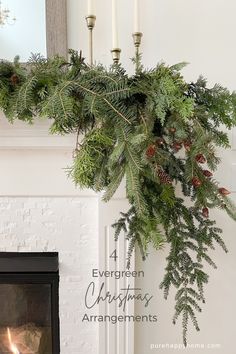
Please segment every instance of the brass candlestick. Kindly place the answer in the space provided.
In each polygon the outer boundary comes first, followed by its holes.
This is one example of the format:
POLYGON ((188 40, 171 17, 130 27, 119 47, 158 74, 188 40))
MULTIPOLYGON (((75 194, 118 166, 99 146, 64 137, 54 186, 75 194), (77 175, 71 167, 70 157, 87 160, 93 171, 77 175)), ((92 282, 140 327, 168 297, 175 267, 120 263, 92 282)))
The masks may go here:
POLYGON ((119 64, 120 59, 121 49, 119 48, 115 48, 111 50, 112 56, 112 57, 114 64, 117 64, 115 65, 119 64))
POLYGON ((86 19, 87 25, 89 32, 89 52, 90 64, 92 67, 93 63, 93 30, 95 26, 96 20, 96 16, 94 15, 89 15, 85 17, 87 18, 86 19))
POLYGON ((140 55, 139 57, 140 52, 140 48, 142 40, 143 34, 142 32, 136 32, 132 34, 133 38, 135 49, 136 67, 136 72, 138 72, 141 62, 140 64, 140 55))

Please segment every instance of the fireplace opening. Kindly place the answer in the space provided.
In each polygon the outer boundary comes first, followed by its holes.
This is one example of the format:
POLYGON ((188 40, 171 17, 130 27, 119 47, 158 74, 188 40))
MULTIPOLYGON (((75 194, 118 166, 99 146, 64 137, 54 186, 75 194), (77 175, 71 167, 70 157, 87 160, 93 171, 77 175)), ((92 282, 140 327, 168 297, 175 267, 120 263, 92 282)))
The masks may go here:
POLYGON ((60 354, 59 337, 59 278, 58 253, 0 253, 0 354, 60 354))

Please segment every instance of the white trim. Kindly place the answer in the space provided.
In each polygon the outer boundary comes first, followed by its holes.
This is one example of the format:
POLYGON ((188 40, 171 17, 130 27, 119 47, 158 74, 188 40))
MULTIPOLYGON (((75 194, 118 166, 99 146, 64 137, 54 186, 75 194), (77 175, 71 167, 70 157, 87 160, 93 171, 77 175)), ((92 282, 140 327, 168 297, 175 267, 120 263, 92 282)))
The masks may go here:
POLYGON ((51 137, 30 137, 20 136, 18 137, 7 136, 3 137, 0 137, 0 149, 27 149, 25 148, 32 149, 52 149, 73 150, 74 146, 75 139, 74 138, 66 137, 61 137, 55 136, 51 137))
POLYGON ((2 173, 0 175, 0 195, 3 196, 82 196, 94 196, 97 194, 90 190, 82 190, 76 187, 71 179, 67 175, 66 168, 72 165, 72 150, 40 149, 0 149, 0 164, 2 173))
MULTIPOLYGON (((126 198, 121 199, 113 199, 108 203, 106 204, 99 200, 99 269, 102 271, 122 271, 126 269, 126 258, 128 246, 128 242, 125 238, 125 234, 121 234, 117 242, 114 239, 114 231, 111 225, 118 219, 120 211, 124 211, 128 209, 128 202, 126 198), (118 258, 116 262, 110 258, 111 253, 116 249, 118 258)), ((127 322, 112 324, 107 321, 106 323, 101 322, 99 326, 99 353, 108 354, 134 354, 134 323, 130 322, 127 322)), ((134 278, 121 278, 120 280, 116 280, 113 278, 100 278, 100 285, 104 280, 105 282, 106 291, 109 291, 113 294, 118 294, 122 288, 126 288, 129 282, 132 288, 134 285, 134 278)), ((125 313, 118 307, 117 303, 108 305, 100 302, 99 311, 99 315, 134 315, 134 304, 129 304, 125 313)), ((133 260, 131 270, 133 270, 135 266, 133 256, 133 260)))
POLYGON ((73 151, 75 146, 76 138, 74 134, 64 135, 66 136, 53 135, 49 133, 49 130, 52 122, 49 120, 36 119, 33 125, 20 121, 15 121, 13 124, 9 123, 2 113, 0 115, 0 149, 57 149, 65 149, 73 151))

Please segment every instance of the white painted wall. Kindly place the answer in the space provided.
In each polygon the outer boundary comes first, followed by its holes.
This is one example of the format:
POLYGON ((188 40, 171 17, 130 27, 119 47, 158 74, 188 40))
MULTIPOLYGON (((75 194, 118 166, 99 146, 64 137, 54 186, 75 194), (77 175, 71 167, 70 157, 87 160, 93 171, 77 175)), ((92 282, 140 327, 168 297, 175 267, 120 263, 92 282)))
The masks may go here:
POLYGON ((10 16, 16 17, 17 20, 14 25, 7 25, 3 27, 0 27, 0 58, 2 59, 13 60, 16 55, 19 55, 22 62, 26 62, 32 53, 40 53, 46 57, 46 31, 45 8, 45 0, 2 0, 2 7, 10 9, 10 16))
MULTIPOLYGON (((188 80, 196 79, 201 74, 206 75, 211 83, 220 82, 234 90, 235 82, 234 78, 236 73, 235 62, 236 53, 234 43, 234 34, 236 30, 235 14, 236 4, 234 0, 210 0, 206 1, 186 0, 141 0, 142 5, 142 30, 144 34, 142 49, 144 66, 151 67, 161 60, 169 64, 185 61, 191 63, 184 71, 185 75, 188 80)), ((97 0, 97 21, 94 35, 95 39, 95 58, 97 62, 101 62, 107 65, 111 64, 111 56, 110 51, 112 44, 111 21, 111 0, 97 0)), ((68 12, 69 47, 83 51, 84 56, 88 56, 87 30, 85 20, 85 16, 87 9, 87 2, 83 0, 67 0, 68 12)), ((122 50, 122 64, 132 73, 132 66, 130 59, 133 55, 132 39, 133 23, 132 11, 133 5, 133 0, 118 0, 120 45, 122 50)))

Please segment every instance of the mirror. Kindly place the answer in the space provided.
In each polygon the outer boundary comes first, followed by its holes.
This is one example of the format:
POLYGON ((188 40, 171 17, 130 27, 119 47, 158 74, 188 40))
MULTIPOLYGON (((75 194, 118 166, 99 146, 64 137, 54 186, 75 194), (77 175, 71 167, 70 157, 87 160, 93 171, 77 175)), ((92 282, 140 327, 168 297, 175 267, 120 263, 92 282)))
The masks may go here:
POLYGON ((58 54, 66 56, 67 52, 67 32, 66 9, 66 0, 1 0, 1 6, 0 23, 5 22, 0 25, 0 58, 3 59, 12 61, 16 55, 20 55, 20 62, 26 62, 32 53, 39 53, 46 57, 58 54), (4 20, 4 10, 9 10, 8 17, 4 20), (15 16, 16 21, 12 20, 15 16))

